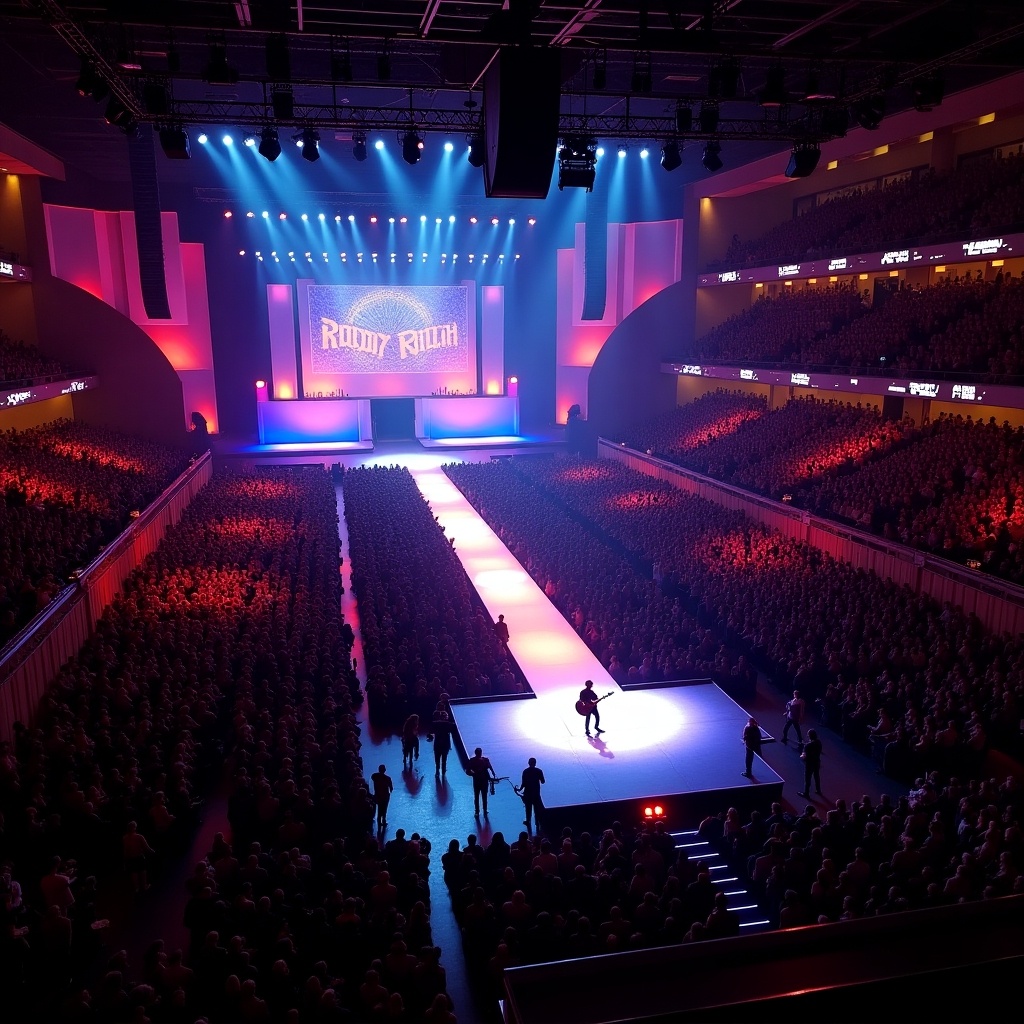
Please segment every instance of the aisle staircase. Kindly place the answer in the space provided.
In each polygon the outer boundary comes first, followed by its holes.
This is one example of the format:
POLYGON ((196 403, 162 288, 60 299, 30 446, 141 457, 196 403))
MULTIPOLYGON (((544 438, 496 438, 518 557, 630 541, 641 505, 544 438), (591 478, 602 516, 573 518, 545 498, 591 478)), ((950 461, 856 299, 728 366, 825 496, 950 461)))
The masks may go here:
POLYGON ((772 930, 772 926, 762 907, 760 907, 752 893, 747 889, 744 881, 738 877, 728 862, 711 843, 701 838, 696 830, 689 831, 671 832, 677 850, 683 850, 690 862, 701 861, 706 862, 714 885, 726 893, 729 909, 739 914, 741 935, 772 930))

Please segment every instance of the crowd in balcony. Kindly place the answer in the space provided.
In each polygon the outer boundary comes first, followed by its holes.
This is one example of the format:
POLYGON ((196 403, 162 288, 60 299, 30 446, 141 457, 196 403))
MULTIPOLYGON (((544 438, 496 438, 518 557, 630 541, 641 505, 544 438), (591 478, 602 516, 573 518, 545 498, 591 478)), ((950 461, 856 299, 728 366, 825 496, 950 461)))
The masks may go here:
POLYGON ((346 471, 343 479, 345 515, 352 552, 353 584, 359 609, 367 674, 367 696, 372 720, 397 729, 414 713, 429 722, 438 703, 456 697, 523 692, 526 683, 495 634, 493 624, 473 589, 458 557, 408 470, 401 467, 374 467, 346 471))
POLYGON ((130 522, 131 514, 143 511, 188 464, 188 455, 182 450, 113 431, 108 428, 63 420, 28 430, 0 432, 0 620, 0 645, 38 613, 67 582, 70 574, 86 565, 130 522))
POLYGON ((911 173, 888 183, 872 182, 816 204, 803 214, 770 229, 760 237, 747 241, 735 236, 722 263, 728 266, 753 266, 840 255, 880 252, 911 240, 917 245, 949 240, 964 240, 997 230, 1020 229, 1024 224, 1024 159, 1019 154, 966 161, 954 171, 942 174, 929 169, 911 173))
POLYGON ((69 376, 73 373, 57 361, 46 356, 36 348, 16 340, 0 329, 0 390, 8 390, 21 385, 29 384, 41 378, 69 376))
POLYGON ((934 371, 1017 375, 1024 365, 1020 326, 1024 315, 1024 279, 1000 272, 991 280, 983 280, 979 273, 949 274, 928 288, 902 286, 877 291, 873 304, 847 284, 784 290, 779 296, 759 298, 749 309, 733 315, 698 340, 694 357, 706 362, 784 363, 794 367, 849 367, 877 372, 924 373, 934 371))

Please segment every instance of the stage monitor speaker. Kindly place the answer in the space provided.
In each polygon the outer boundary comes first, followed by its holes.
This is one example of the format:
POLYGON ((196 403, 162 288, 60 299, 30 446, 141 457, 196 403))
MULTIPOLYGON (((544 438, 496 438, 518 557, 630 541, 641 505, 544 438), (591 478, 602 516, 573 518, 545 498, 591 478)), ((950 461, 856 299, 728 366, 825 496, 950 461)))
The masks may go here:
POLYGON ((484 119, 486 157, 484 167, 485 189, 487 197, 546 199, 551 183, 558 141, 560 90, 560 52, 550 49, 523 47, 501 49, 487 71, 484 81, 484 119))

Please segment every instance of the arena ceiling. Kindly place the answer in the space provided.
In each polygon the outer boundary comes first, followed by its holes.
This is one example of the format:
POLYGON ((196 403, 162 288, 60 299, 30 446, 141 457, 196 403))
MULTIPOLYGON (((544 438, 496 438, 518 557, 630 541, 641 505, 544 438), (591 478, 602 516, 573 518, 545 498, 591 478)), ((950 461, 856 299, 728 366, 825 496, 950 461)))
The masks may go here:
POLYGON ((86 116, 96 120, 96 106, 83 107, 75 91, 83 65, 95 68, 139 120, 248 125, 274 120, 270 96, 275 85, 290 87, 295 111, 290 123, 351 128, 357 121, 373 127, 410 120, 426 130, 461 131, 480 126, 483 73, 503 47, 554 47, 561 53, 562 123, 592 125, 605 137, 652 137, 673 124, 677 107, 717 99, 723 119, 751 138, 767 138, 783 123, 783 137, 806 131, 823 139, 837 133, 820 125, 819 112, 883 95, 888 114, 917 104, 935 102, 935 90, 950 92, 1021 69, 1024 5, 1017 0, 502 0, 87 0, 0 0, 0 26, 8 53, 0 84, 9 91, 21 68, 32 68, 36 80, 12 110, 19 131, 33 117, 47 144, 63 156, 99 128, 83 124, 86 116), (167 112, 153 113, 143 91, 153 83, 166 88, 167 112), (783 103, 764 105, 765 90, 781 92, 783 103))

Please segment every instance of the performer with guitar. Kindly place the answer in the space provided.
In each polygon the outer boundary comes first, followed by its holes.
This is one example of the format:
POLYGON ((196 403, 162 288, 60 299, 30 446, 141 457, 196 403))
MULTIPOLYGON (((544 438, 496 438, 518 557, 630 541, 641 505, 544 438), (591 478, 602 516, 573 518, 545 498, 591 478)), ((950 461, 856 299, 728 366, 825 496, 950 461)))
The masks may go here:
POLYGON ((585 734, 590 737, 590 720, 593 715, 594 720, 595 732, 599 734, 605 732, 600 726, 600 716, 597 708, 597 704, 608 697, 611 693, 598 697, 593 690, 593 680, 585 680, 584 688, 580 693, 579 699, 576 704, 576 711, 585 717, 585 734))

